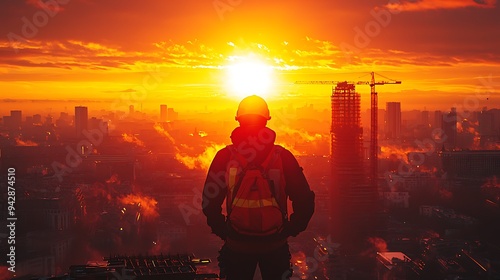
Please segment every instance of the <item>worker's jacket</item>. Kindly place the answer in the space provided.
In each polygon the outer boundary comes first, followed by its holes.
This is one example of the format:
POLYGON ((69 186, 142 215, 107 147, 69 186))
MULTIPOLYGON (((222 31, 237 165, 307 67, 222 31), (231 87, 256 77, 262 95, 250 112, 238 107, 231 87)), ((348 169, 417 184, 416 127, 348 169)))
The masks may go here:
MULTIPOLYGON (((226 217, 222 212, 222 206, 227 194, 227 188, 225 177, 227 167, 231 158, 231 153, 227 147, 218 151, 208 171, 204 187, 202 203, 203 212, 207 218, 207 222, 214 234, 225 240, 228 245, 241 250, 258 250, 262 248, 272 249, 276 245, 285 243, 288 236, 295 236, 305 230, 314 211, 314 192, 310 188, 301 168, 293 155, 290 151, 283 149, 280 154, 282 162, 284 179, 286 184, 285 191, 291 203, 292 209, 288 209, 289 219, 281 233, 271 237, 258 239, 242 236, 230 229, 226 222, 226 217)), ((276 133, 268 127, 238 127, 232 131, 231 138, 233 145, 247 161, 259 165, 265 160, 274 144, 276 133)))

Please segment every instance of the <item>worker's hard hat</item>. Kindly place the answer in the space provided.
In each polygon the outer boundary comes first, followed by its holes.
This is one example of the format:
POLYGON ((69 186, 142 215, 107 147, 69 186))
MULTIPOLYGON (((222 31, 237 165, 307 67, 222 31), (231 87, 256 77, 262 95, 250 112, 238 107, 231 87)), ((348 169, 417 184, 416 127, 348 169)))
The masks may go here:
POLYGON ((239 104, 235 119, 238 120, 241 116, 250 115, 256 115, 261 116, 267 120, 271 119, 268 107, 266 101, 262 98, 256 95, 252 95, 244 98, 239 104))

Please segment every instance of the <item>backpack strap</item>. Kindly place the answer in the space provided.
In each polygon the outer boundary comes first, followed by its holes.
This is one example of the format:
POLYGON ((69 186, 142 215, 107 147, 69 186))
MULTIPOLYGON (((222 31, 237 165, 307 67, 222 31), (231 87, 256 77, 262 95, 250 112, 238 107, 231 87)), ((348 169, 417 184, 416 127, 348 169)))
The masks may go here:
POLYGON ((227 211, 229 216, 230 214, 232 209, 232 205, 238 191, 242 183, 242 181, 245 175, 247 170, 249 169, 249 165, 245 158, 238 152, 234 146, 235 145, 229 145, 225 147, 227 147, 231 154, 231 158, 234 158, 238 163, 238 164, 242 169, 239 175, 237 171, 233 173, 235 174, 229 174, 230 176, 234 176, 238 175, 238 179, 234 184, 233 186, 228 186, 229 189, 231 189, 231 194, 232 195, 228 196, 229 200, 227 200, 227 211))
MULTIPOLYGON (((262 174, 265 179, 269 181, 270 190, 272 195, 276 201, 285 219, 287 216, 287 210, 286 199, 284 199, 277 194, 276 185, 275 183, 278 183, 278 187, 280 187, 279 180, 281 178, 271 178, 274 176, 270 176, 269 171, 276 161, 280 158, 280 154, 282 150, 282 147, 278 145, 274 145, 271 151, 269 160, 264 168, 263 174, 262 174)), ((277 176, 281 176, 281 172, 277 174, 272 174, 277 176)))

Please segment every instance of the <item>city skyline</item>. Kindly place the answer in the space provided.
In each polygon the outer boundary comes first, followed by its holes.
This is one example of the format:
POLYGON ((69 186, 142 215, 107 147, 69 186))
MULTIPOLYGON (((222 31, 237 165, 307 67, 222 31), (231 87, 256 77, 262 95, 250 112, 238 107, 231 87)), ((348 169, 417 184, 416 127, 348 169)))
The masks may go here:
MULTIPOLYGON (((285 226, 279 236, 302 215, 290 174, 302 171, 314 196, 314 213, 299 235, 286 238, 294 279, 408 279, 500 279, 500 49, 500 5, 497 0, 363 0, 348 1, 174 0, 9 0, 0 2, 0 109, 0 219, 7 222, 7 233, 0 233, 0 280, 45 277, 67 278, 165 278, 183 271, 185 279, 218 279, 221 246, 226 242, 214 235, 207 222, 205 197, 217 196, 231 184, 234 168, 209 173, 216 155, 228 145, 238 146, 241 131, 245 129, 241 99, 256 94, 267 102, 270 117, 265 128, 273 132, 272 144, 281 146, 298 164, 286 164, 283 152, 277 153, 270 170, 293 203, 279 203, 285 226), (217 191, 211 194, 209 178, 216 179, 217 191)), ((260 132, 248 138, 248 152, 257 153, 270 144, 260 132)), ((225 203, 221 203, 223 220, 229 216, 225 203)))
MULTIPOLYGON (((229 136, 232 126, 234 111, 224 111, 219 114, 204 112, 185 115, 174 108, 168 106, 168 119, 162 120, 167 108, 163 103, 152 115, 138 111, 128 112, 94 111, 98 114, 91 114, 93 107, 75 106, 72 113, 62 112, 53 115, 27 114, 21 110, 11 110, 10 115, 4 116, 0 120, 4 145, 25 146, 52 146, 61 137, 67 137, 72 141, 85 138, 89 134, 82 134, 82 131, 102 130, 104 134, 120 138, 124 143, 128 142, 142 149, 148 148, 142 140, 144 131, 154 131, 166 137, 167 144, 173 145, 176 159, 190 168, 208 167, 211 156, 219 149, 230 142, 229 136), (201 142, 184 141, 193 137, 201 142)), ((392 154, 405 157, 411 152, 437 152, 441 149, 452 150, 500 150, 499 138, 500 108, 478 111, 458 111, 453 106, 447 111, 432 111, 435 119, 431 122, 427 117, 428 111, 413 110, 400 112, 399 138, 384 138, 394 128, 379 126, 377 135, 379 139, 378 152, 379 159, 383 159, 392 154)), ((296 155, 304 156, 311 155, 333 156, 334 162, 336 157, 334 153, 334 138, 346 137, 343 132, 330 139, 331 119, 337 126, 344 122, 344 108, 335 114, 327 110, 319 110, 310 105, 305 106, 282 108, 270 113, 276 119, 268 125, 278 132, 277 142, 288 148, 296 155)), ((369 160, 370 110, 354 113, 361 126, 355 132, 360 136, 349 136, 357 139, 356 150, 361 149, 357 156, 361 156, 363 161, 369 160)), ((379 108, 379 119, 384 121, 392 112, 379 108)), ((399 102, 388 102, 397 106, 401 109, 399 102)), ((339 149, 343 151, 350 153, 350 149, 339 149)))
MULTIPOLYGON (((16 169, 18 226, 16 236, 18 241, 16 262, 19 275, 31 273, 37 276, 63 274, 70 265, 101 260, 112 254, 131 255, 137 252, 152 254, 175 252, 193 252, 196 256, 207 257, 215 261, 219 243, 211 234, 196 203, 205 174, 216 152, 227 144, 234 120, 211 117, 211 113, 202 113, 185 118, 180 110, 175 120, 160 121, 163 106, 158 106, 153 116, 133 110, 119 114, 109 111, 94 116, 92 106, 75 106, 70 113, 62 113, 49 118, 38 114, 31 116, 13 109, 11 115, 23 116, 21 126, 0 122, 0 167, 16 169), (76 126, 85 127, 76 117, 78 110, 87 120, 87 127, 79 137, 75 136, 76 126), (26 256, 28 249, 37 251, 41 257, 26 256)), ((404 252, 411 260, 432 262, 408 243, 434 236, 430 244, 449 243, 454 250, 470 250, 471 258, 485 255, 481 243, 471 248, 450 239, 448 229, 462 238, 478 236, 497 245, 496 228, 488 221, 495 218, 498 202, 496 198, 498 177, 500 109, 468 112, 469 119, 464 119, 466 112, 453 111, 457 116, 447 121, 448 112, 440 112, 441 122, 428 126, 421 111, 402 111, 401 138, 397 141, 379 141, 377 192, 367 184, 369 159, 367 130, 360 127, 359 94, 352 92, 352 86, 347 94, 332 96, 335 111, 319 110, 310 105, 271 112, 277 134, 276 143, 288 148, 295 155, 317 195, 318 203, 309 230, 297 237, 290 239, 295 273, 320 277, 365 271, 367 279, 376 268, 360 267, 352 271, 345 267, 346 260, 360 266, 367 257, 374 262, 375 256, 357 250, 367 250, 388 255, 404 252), (455 145, 461 149, 442 151, 442 138, 434 138, 434 131, 444 125, 450 127, 454 124, 456 128, 455 145), (378 210, 366 215, 359 213, 352 203, 362 208, 380 207, 396 216, 383 218, 378 210), (352 244, 348 239, 357 237, 351 233, 361 226, 369 238, 352 244), (318 248, 330 254, 333 265, 316 256, 318 248), (331 117, 337 127, 331 141, 327 132, 331 117), (354 258, 341 257, 332 241, 344 244, 340 249, 354 258), (414 218, 413 214, 429 221, 436 219, 440 221, 436 227, 414 218), (406 221, 393 233, 395 225, 388 227, 386 223, 397 223, 394 218, 406 221), (317 265, 305 268, 301 265, 308 256, 317 265), (368 218, 377 227, 377 231, 363 225, 368 218), (489 228, 470 235, 469 231, 476 227, 489 228), (407 232, 406 226, 412 225, 419 230, 407 232), (476 162, 471 170, 466 166, 471 160, 476 162), (353 94, 357 96, 352 105, 348 102, 353 94), (347 121, 342 115, 347 112, 352 117, 347 121), (371 204, 378 192, 377 206, 371 204), (409 242, 401 241, 402 231, 409 242), (461 189, 463 182, 467 183, 467 190, 461 189), (338 224, 336 213, 343 217, 338 224), (462 223, 459 229, 454 228, 455 223, 462 223), (353 127, 343 127, 348 121, 353 127), (340 234, 349 235, 346 241, 340 234), (339 187, 340 196, 334 190, 339 187)), ((419 271, 420 275, 436 275, 440 272, 431 269, 419 271)), ((481 273, 465 262, 467 273, 481 273)), ((216 263, 212 263, 209 272, 217 275, 216 263)), ((92 274, 92 266, 87 266, 86 274, 92 274)), ((428 243, 419 243, 426 250, 428 243)), ((379 135, 385 134, 381 127, 379 135)))

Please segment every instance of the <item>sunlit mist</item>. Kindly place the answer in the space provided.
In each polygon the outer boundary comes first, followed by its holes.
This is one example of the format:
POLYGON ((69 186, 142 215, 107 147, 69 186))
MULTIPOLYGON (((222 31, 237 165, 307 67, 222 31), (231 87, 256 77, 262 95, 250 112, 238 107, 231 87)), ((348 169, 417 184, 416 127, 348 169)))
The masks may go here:
POLYGON ((225 145, 219 144, 211 144, 211 146, 206 147, 203 153, 195 156, 186 155, 179 152, 176 153, 175 158, 189 169, 208 170, 212 160, 217 152, 221 149, 225 147, 225 145))

